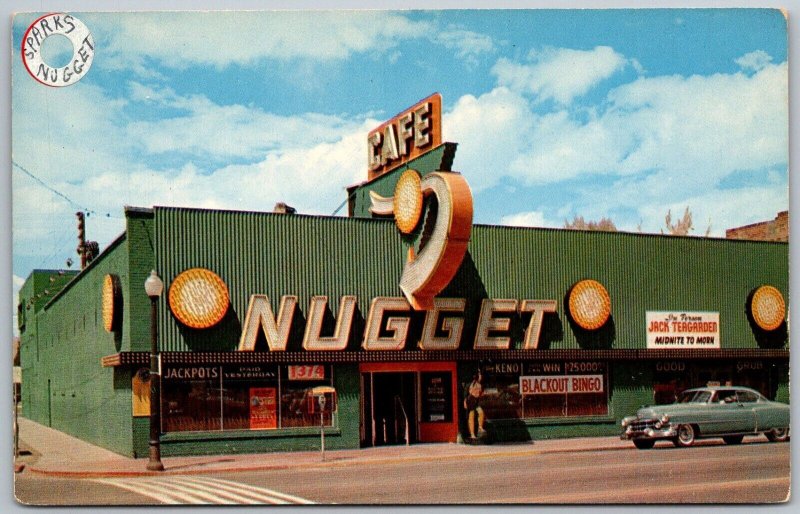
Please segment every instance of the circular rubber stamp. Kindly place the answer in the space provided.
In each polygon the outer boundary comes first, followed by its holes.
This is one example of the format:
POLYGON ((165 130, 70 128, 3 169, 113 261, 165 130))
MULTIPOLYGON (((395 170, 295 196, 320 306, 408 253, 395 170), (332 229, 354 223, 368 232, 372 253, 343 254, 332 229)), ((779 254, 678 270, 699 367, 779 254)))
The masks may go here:
POLYGON ((21 53, 23 63, 29 74, 37 81, 47 86, 58 87, 68 86, 77 82, 86 75, 92 64, 94 55, 94 41, 88 27, 78 19, 70 14, 60 13, 52 13, 40 17, 29 26, 22 39, 21 53), (54 35, 61 35, 67 38, 72 45, 73 52, 68 63, 64 66, 56 68, 45 62, 42 55, 42 46, 46 39, 54 35))

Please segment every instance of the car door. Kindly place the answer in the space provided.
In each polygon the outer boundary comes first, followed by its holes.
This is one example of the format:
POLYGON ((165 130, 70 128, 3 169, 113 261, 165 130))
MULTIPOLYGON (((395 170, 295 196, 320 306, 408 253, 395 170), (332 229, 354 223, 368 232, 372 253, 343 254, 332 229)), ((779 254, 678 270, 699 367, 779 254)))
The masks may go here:
POLYGON ((735 390, 726 390, 718 390, 709 407, 709 413, 712 420, 705 431, 706 434, 719 434, 734 433, 742 431, 742 406, 738 403, 735 390))
POLYGON ((756 402, 758 402, 758 395, 745 389, 738 389, 736 392, 736 403, 739 409, 738 413, 734 421, 734 427, 736 432, 751 433, 756 431, 756 402))
POLYGON ((771 429, 777 426, 788 426, 788 418, 785 423, 781 423, 779 419, 780 408, 762 396, 758 395, 754 395, 754 401, 746 403, 753 412, 753 417, 754 431, 762 431, 771 429))

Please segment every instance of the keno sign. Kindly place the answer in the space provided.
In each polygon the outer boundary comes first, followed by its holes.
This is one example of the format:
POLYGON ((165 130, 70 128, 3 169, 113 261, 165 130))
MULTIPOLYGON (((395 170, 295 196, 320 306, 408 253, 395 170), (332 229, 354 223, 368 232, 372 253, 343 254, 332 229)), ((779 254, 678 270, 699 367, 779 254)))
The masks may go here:
POLYGON ((680 311, 676 312, 654 311, 646 311, 647 349, 675 349, 720 348, 719 317, 719 312, 696 312, 680 311))

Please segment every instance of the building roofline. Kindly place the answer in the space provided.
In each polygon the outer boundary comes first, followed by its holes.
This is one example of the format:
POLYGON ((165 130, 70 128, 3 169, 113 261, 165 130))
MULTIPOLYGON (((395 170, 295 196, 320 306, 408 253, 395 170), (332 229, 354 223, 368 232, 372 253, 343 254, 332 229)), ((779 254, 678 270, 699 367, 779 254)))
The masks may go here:
POLYGON ((123 232, 113 241, 93 260, 83 269, 78 272, 66 285, 47 302, 42 306, 43 310, 47 310, 56 300, 62 296, 86 273, 92 269, 110 253, 114 249, 122 243, 126 238, 128 232, 123 232))

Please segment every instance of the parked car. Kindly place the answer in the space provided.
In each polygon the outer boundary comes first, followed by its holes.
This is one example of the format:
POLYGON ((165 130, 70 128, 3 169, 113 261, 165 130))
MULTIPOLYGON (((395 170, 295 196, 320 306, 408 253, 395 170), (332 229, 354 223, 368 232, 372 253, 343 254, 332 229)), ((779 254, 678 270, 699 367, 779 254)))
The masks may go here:
POLYGON ((657 440, 671 440, 676 447, 689 447, 699 438, 721 437, 727 444, 740 444, 746 435, 765 434, 770 441, 781 442, 789 439, 790 407, 785 404, 768 400, 758 392, 748 388, 716 386, 690 389, 681 393, 674 404, 650 406, 639 409, 636 415, 625 417, 621 423, 623 431, 620 438, 631 440, 638 449, 651 449, 657 440))

